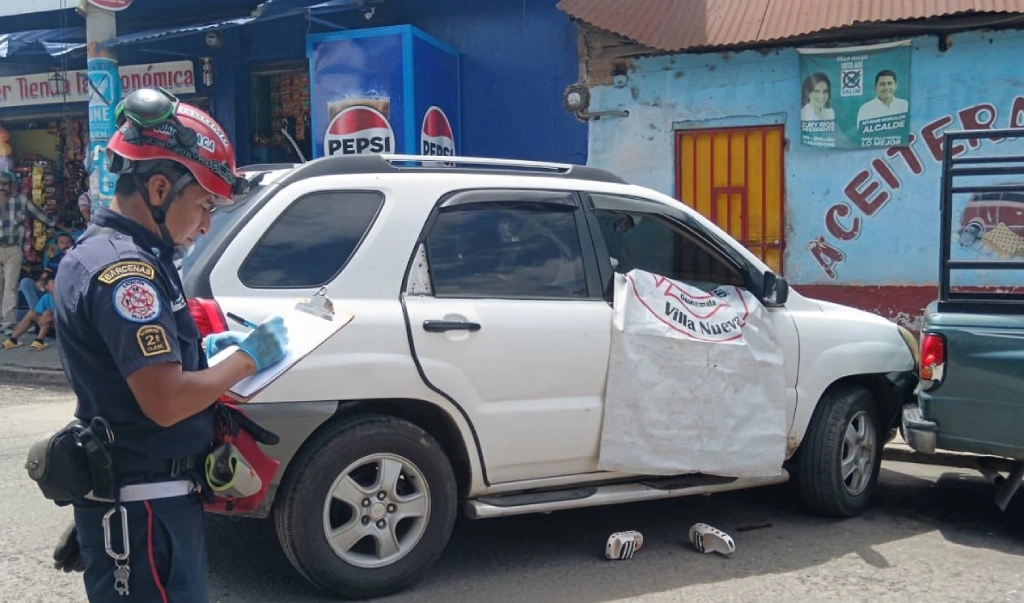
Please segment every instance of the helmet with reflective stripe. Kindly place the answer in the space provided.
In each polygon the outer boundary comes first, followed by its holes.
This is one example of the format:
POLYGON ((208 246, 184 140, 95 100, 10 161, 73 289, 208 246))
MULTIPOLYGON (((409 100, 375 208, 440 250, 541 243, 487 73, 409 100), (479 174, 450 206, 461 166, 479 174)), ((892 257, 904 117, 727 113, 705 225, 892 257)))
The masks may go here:
POLYGON ((182 102, 162 88, 147 88, 133 91, 116 107, 118 129, 108 143, 106 151, 110 164, 110 172, 117 174, 136 174, 138 162, 165 160, 177 162, 187 168, 195 181, 214 196, 218 204, 229 204, 234 195, 244 193, 248 186, 247 181, 236 173, 236 161, 233 146, 219 124, 209 115, 196 107, 182 102))

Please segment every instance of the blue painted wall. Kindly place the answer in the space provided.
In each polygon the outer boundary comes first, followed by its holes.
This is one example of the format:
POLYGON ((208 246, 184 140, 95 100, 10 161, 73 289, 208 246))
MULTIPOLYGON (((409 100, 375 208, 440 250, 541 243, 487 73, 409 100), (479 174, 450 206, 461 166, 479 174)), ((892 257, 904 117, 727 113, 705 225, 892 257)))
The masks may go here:
POLYGON ((556 5, 556 0, 445 0, 430 2, 419 0, 393 0, 390 12, 382 15, 389 24, 409 23, 453 46, 461 53, 463 154, 539 160, 585 163, 587 127, 562 107, 562 91, 579 77, 576 27, 556 5))
MULTIPOLYGON (((932 285, 938 280, 940 162, 936 154, 943 130, 964 128, 972 117, 984 123, 991 119, 995 127, 1024 126, 1024 84, 1019 65, 1005 57, 1017 56, 1024 41, 1024 32, 1006 31, 954 35, 949 50, 940 53, 935 36, 913 38, 909 89, 912 144, 904 150, 819 150, 800 145, 800 88, 798 55, 793 49, 652 57, 635 60, 624 87, 600 86, 592 90, 592 110, 629 109, 630 117, 602 119, 589 125, 589 164, 613 170, 629 180, 674 196, 676 175, 674 133, 678 128, 742 126, 785 123, 785 204, 786 230, 785 275, 793 283, 843 285, 932 285), (843 257, 828 275, 808 248, 816 240, 840 251, 843 257)), ((966 285, 1019 284, 1019 274, 995 275, 978 272, 966 275, 956 282, 966 285)), ((962 246, 954 240, 954 257, 979 258, 995 255, 982 245, 962 246)), ((1003 142, 997 151, 1024 153, 1024 148, 1003 142)), ((958 220, 967 195, 957 196, 954 220, 958 220)), ((991 151, 993 143, 982 142, 991 151)), ((900 93, 908 88, 901 82, 900 93)))

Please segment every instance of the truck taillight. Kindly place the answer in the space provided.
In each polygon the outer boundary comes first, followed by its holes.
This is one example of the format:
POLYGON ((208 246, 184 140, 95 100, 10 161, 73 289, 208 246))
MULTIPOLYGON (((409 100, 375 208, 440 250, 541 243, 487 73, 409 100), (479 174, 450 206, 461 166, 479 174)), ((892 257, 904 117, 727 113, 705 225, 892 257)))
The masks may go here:
POLYGON ((202 338, 212 333, 227 331, 227 326, 226 321, 220 308, 215 300, 206 298, 189 298, 187 301, 190 312, 198 327, 202 338))
POLYGON ((924 389, 929 389, 941 383, 944 375, 944 367, 946 359, 945 341, 944 336, 930 333, 923 333, 920 355, 920 377, 924 389))

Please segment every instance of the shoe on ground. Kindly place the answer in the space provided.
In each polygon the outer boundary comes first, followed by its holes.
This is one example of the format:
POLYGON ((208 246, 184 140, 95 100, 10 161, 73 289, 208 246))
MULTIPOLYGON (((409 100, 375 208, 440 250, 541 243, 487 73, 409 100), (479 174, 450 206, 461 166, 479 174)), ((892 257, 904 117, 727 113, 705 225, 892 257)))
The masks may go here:
POLYGON ((724 556, 730 556, 735 550, 735 544, 732 538, 727 534, 704 523, 697 523, 689 528, 689 538, 691 542, 698 551, 704 553, 718 553, 724 556))

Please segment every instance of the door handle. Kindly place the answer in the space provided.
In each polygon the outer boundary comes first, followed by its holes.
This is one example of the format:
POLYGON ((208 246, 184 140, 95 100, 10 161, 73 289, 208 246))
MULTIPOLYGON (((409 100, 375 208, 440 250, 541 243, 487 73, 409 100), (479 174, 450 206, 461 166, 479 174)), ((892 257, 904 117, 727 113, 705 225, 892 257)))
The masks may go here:
POLYGON ((444 332, 454 330, 465 330, 474 332, 480 330, 482 326, 478 323, 463 321, 427 320, 423 323, 424 330, 428 332, 444 332))

